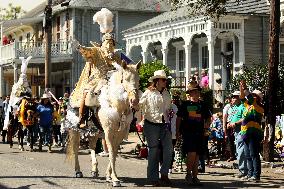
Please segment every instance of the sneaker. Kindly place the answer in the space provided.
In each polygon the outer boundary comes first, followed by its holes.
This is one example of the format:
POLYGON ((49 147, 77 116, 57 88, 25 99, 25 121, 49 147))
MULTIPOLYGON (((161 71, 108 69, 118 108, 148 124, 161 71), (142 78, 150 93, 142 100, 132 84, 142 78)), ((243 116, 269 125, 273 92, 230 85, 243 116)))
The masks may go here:
POLYGON ((186 181, 189 185, 193 184, 192 175, 190 174, 186 174, 185 181, 186 179, 186 181))
POLYGON ((202 185, 200 181, 197 177, 193 177, 195 178, 192 178, 192 184, 196 186, 202 186, 202 185))
POLYGON ((260 181, 260 178, 258 177, 253 176, 247 179, 249 180, 247 181, 258 182, 260 181))
POLYGON ((102 157, 108 157, 109 155, 110 154, 104 151, 98 154, 98 155, 102 157))
POLYGON ((242 173, 238 173, 238 174, 233 175, 233 177, 238 178, 242 178, 248 176, 242 173))

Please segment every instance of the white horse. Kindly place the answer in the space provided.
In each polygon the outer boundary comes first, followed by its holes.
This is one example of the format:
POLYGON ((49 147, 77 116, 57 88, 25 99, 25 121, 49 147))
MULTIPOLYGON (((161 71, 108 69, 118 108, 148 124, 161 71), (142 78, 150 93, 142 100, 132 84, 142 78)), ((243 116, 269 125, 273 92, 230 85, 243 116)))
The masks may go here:
MULTIPOLYGON (((138 105, 138 96, 139 78, 137 70, 139 69, 140 63, 135 65, 126 65, 118 68, 118 70, 113 73, 109 80, 107 85, 103 86, 99 98, 100 107, 98 111, 98 116, 100 124, 104 130, 106 142, 109 150, 109 162, 106 173, 106 182, 113 182, 113 186, 121 186, 120 182, 116 175, 115 164, 119 146, 124 138, 128 135, 130 124, 133 118, 132 108, 138 105)), ((76 128, 79 121, 78 113, 73 110, 68 111, 66 119, 73 128, 69 134, 69 142, 67 148, 67 157, 71 158, 75 157, 75 165, 76 177, 82 177, 83 175, 80 170, 78 156, 80 131, 76 128)), ((89 138, 92 161, 92 173, 94 177, 98 177, 98 163, 96 159, 95 152, 96 143, 98 138, 98 134, 94 132, 89 132, 89 138)), ((93 116, 93 120, 96 121, 94 118, 93 116)))

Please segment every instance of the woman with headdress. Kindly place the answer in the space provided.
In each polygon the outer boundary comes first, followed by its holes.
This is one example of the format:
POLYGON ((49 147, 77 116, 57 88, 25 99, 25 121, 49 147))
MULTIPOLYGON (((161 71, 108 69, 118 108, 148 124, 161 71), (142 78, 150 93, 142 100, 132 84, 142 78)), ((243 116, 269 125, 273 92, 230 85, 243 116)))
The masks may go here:
MULTIPOLYGON (((78 50, 82 55, 86 61, 86 64, 76 85, 75 88, 70 97, 71 107, 79 107, 80 128, 84 128, 85 124, 85 120, 83 118, 85 102, 86 97, 89 92, 95 94, 99 92, 102 87, 106 82, 108 78, 107 73, 115 68, 113 64, 121 64, 120 56, 114 53, 115 41, 113 37, 109 32, 111 32, 114 25, 104 26, 109 29, 102 29, 103 25, 98 18, 98 14, 100 18, 109 17, 113 18, 113 14, 107 9, 103 9, 94 15, 94 21, 98 22, 101 26, 102 33, 105 33, 102 39, 102 45, 100 46, 95 45, 92 47, 86 47, 79 45, 77 47, 78 50)), ((112 24, 112 19, 109 19, 111 22, 112 24)))

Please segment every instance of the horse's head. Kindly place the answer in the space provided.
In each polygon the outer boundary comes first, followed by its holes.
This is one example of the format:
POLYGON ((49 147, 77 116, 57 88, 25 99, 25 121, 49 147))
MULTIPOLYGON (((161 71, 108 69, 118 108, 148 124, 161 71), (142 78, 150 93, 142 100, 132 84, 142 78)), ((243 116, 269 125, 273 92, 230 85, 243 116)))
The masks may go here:
POLYGON ((136 107, 138 105, 139 101, 138 91, 139 89, 139 76, 138 71, 140 67, 141 63, 140 62, 135 65, 122 65, 122 82, 124 87, 128 94, 128 96, 129 102, 132 108, 136 107))

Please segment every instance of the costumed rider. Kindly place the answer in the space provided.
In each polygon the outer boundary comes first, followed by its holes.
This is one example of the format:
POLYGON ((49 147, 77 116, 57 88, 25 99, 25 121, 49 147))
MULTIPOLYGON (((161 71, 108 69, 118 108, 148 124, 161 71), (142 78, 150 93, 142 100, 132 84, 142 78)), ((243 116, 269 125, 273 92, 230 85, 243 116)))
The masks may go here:
POLYGON ((84 112, 85 106, 92 107, 99 107, 98 98, 98 94, 100 93, 100 89, 107 83, 108 77, 108 72, 115 69, 116 66, 122 64, 121 58, 119 54, 115 53, 115 41, 113 37, 110 33, 113 29, 113 16, 112 12, 105 8, 103 8, 93 16, 93 20, 100 25, 100 31, 104 34, 102 38, 102 42, 101 47, 97 44, 92 43, 93 47, 86 47, 81 45, 77 43, 75 45, 86 61, 86 64, 76 85, 75 88, 70 97, 70 103, 73 108, 79 107, 79 117, 80 121, 79 126, 81 128, 86 128, 86 120, 84 120, 84 112))

